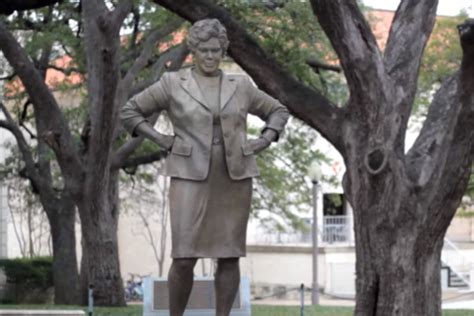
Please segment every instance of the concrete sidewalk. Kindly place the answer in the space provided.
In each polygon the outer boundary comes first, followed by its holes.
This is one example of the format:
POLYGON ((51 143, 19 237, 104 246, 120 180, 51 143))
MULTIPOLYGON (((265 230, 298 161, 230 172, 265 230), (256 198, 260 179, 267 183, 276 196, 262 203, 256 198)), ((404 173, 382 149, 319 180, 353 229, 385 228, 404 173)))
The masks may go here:
MULTIPOLYGON (((470 309, 474 310, 474 291, 460 291, 455 290, 443 292, 442 303, 443 309, 470 309)), ((355 299, 337 297, 324 294, 320 294, 320 305, 325 306, 332 306, 355 307, 355 299)), ((264 299, 252 300, 251 304, 262 305, 270 305, 293 306, 300 306, 300 300, 295 300, 268 298, 270 299, 264 299)), ((305 293, 304 304, 307 305, 311 305, 311 298, 310 293, 305 293)))
MULTIPOLYGON (((320 305, 327 306, 344 306, 351 307, 355 306, 355 300, 350 298, 346 298, 336 297, 324 294, 320 294, 319 301, 320 299, 320 305)), ((251 304, 262 305, 271 305, 292 306, 300 306, 301 302, 300 300, 292 299, 283 299, 270 298, 266 299, 251 300, 251 304)), ((311 293, 306 291, 304 299, 304 305, 311 305, 311 293)))
POLYGON ((461 290, 457 291, 448 291, 443 293, 443 301, 442 305, 443 309, 467 309, 474 310, 474 291, 470 290, 461 290))

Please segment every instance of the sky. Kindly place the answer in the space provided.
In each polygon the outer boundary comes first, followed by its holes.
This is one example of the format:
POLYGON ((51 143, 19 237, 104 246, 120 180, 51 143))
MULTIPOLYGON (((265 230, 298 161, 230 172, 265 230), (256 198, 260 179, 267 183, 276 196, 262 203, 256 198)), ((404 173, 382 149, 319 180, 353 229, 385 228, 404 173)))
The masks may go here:
MULTIPOLYGON (((462 9, 466 9, 470 16, 470 17, 474 17, 474 0, 439 0, 438 9, 438 15, 457 15, 462 9)), ((399 0, 363 0, 364 4, 370 7, 378 9, 395 10, 400 2, 399 0)))

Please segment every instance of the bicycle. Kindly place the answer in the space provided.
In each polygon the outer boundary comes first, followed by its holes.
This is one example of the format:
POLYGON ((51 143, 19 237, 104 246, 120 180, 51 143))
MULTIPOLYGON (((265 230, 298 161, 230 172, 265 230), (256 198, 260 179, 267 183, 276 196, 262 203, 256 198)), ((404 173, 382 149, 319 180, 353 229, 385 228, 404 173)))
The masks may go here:
POLYGON ((124 293, 126 302, 135 301, 143 301, 143 278, 147 277, 150 275, 142 275, 131 273, 129 273, 130 277, 131 278, 126 281, 126 283, 124 287, 124 293))

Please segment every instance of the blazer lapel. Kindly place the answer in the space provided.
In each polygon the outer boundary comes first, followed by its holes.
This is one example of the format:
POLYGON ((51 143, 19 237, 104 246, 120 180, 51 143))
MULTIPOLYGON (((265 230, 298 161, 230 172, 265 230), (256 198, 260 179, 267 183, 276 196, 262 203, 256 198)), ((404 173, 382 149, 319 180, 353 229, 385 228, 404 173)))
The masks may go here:
POLYGON ((221 92, 220 97, 220 103, 221 111, 226 106, 233 95, 235 93, 237 85, 236 80, 234 77, 226 75, 223 71, 222 74, 221 92))
POLYGON ((184 70, 180 72, 181 83, 181 87, 193 98, 197 101, 207 109, 210 110, 209 106, 206 102, 204 97, 197 83, 191 73, 191 68, 184 70))

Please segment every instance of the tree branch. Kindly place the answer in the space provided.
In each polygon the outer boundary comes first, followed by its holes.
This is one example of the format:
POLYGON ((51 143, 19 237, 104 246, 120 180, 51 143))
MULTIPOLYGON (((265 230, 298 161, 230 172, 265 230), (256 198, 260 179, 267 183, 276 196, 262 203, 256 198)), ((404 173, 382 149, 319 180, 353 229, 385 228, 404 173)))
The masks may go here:
POLYGON ((81 12, 84 14, 88 9, 90 13, 91 12, 94 12, 94 14, 87 14, 86 12, 85 16, 89 17, 91 16, 96 17, 103 14, 110 13, 106 5, 105 4, 104 0, 81 0, 80 6, 81 12))
POLYGON ((400 4, 395 14, 390 31, 384 55, 384 59, 386 70, 396 84, 404 90, 406 96, 405 101, 400 104, 400 111, 405 114, 406 120, 408 119, 416 92, 418 75, 423 52, 434 25, 438 0, 403 0, 400 4))
MULTIPOLYGON (((426 196, 423 200, 429 203, 440 204, 459 203, 466 187, 470 176, 470 171, 474 157, 474 92, 472 88, 474 84, 474 21, 460 26, 461 41, 463 49, 463 59, 460 71, 446 80, 435 96, 422 129, 413 147, 407 155, 407 173, 415 184, 424 190, 426 196)), ((438 210, 441 208, 432 208, 438 210)))
POLYGON ((333 71, 338 73, 341 72, 341 67, 334 65, 330 65, 322 62, 313 57, 309 57, 308 59, 307 57, 306 64, 307 64, 314 69, 318 71, 320 70, 324 70, 333 71))
POLYGON ((119 60, 120 46, 120 30, 113 22, 113 14, 107 9, 102 9, 104 0, 83 0, 84 30, 85 46, 87 61, 87 83, 90 124, 90 133, 88 133, 87 156, 88 165, 86 179, 86 190, 98 191, 104 188, 93 187, 92 179, 107 177, 109 170, 112 151, 108 150, 104 151, 104 148, 111 148, 118 122, 118 111, 121 105, 117 99, 120 76, 119 60))
POLYGON ((259 45, 240 25, 231 15, 228 11, 208 0, 197 0, 193 1, 179 0, 152 0, 156 3, 192 22, 205 18, 217 18, 225 25, 230 42, 229 51, 230 56, 251 76, 260 88, 278 99, 289 108, 291 113, 316 129, 338 149, 344 151, 340 129, 341 122, 344 118, 344 111, 338 108, 320 93, 308 87, 296 80, 279 65, 274 58, 268 55, 259 45))
MULTIPOLYGON (((153 54, 157 44, 157 42, 178 29, 183 23, 183 20, 179 18, 175 18, 168 22, 163 26, 153 31, 147 36, 141 52, 139 56, 135 61, 125 76, 122 80, 122 88, 128 88, 129 91, 133 81, 141 70, 144 68, 153 54)), ((128 97, 128 90, 126 94, 128 97)))
POLYGON ((2 0, 0 3, 0 14, 8 15, 12 14, 15 10, 25 10, 36 9, 47 6, 52 5, 56 3, 62 2, 62 0, 2 0))
POLYGON ((133 16, 133 29, 129 45, 129 49, 133 52, 136 47, 138 35, 140 31, 139 27, 141 18, 139 10, 137 7, 133 7, 131 11, 133 16))
MULTIPOLYGON (((132 155, 135 150, 141 145, 145 138, 140 136, 141 137, 135 137, 130 139, 124 144, 114 153, 111 164, 111 169, 116 169, 121 168, 130 155, 132 155)), ((153 126, 155 125, 159 117, 159 113, 155 113, 148 119, 149 123, 153 126)))
POLYGON ((36 69, 23 49, 8 30, 2 22, 0 22, 0 48, 12 67, 20 78, 33 104, 37 121, 38 136, 45 137, 45 140, 54 151, 61 169, 66 178, 68 177, 76 179, 80 178, 81 165, 68 125, 56 101, 36 69))
POLYGON ((49 69, 53 69, 63 73, 64 75, 69 76, 73 73, 84 74, 79 68, 74 67, 70 67, 66 68, 57 66, 53 64, 50 64, 46 67, 49 69))
POLYGON ((145 139, 143 136, 138 136, 140 137, 135 137, 128 140, 125 144, 120 147, 114 155, 112 162, 111 168, 116 169, 121 168, 121 167, 125 162, 128 157, 133 154, 134 151, 142 144, 145 139))
POLYGON ((34 161, 32 152, 18 125, 15 122, 6 108, 2 102, 0 102, 0 109, 4 114, 7 120, 0 120, 0 127, 4 128, 11 132, 15 138, 23 158, 25 165, 27 173, 27 177, 32 181, 33 186, 37 188, 43 187, 41 178, 35 166, 35 161, 34 161))
POLYGON ((130 158, 124 161, 119 167, 125 169, 130 168, 135 169, 139 166, 145 164, 149 164, 160 160, 166 157, 167 155, 167 151, 161 151, 161 150, 146 155, 130 158))
POLYGON ((377 100, 370 100, 370 98, 374 99, 378 99, 385 94, 386 89, 383 84, 385 77, 385 72, 381 54, 374 36, 369 26, 359 8, 356 0, 311 0, 313 11, 336 52, 338 56, 349 86, 351 97, 354 102, 350 102, 349 105, 356 107, 361 111, 360 115, 366 117, 368 111, 377 111, 377 109, 369 109, 365 108, 367 104, 378 104, 377 100), (366 91, 371 91, 371 93, 366 93, 366 91))
POLYGON ((181 43, 181 44, 170 49, 166 52, 161 55, 158 59, 151 67, 151 73, 154 74, 153 76, 140 82, 139 82, 132 87, 128 96, 129 98, 145 89, 152 84, 158 80, 158 79, 165 70, 170 71, 177 71, 182 65, 189 53, 186 43, 181 43))
POLYGON ((450 138, 449 134, 453 129, 456 123, 459 112, 460 105, 459 98, 459 74, 455 74, 444 81, 444 83, 435 95, 420 133, 411 149, 407 154, 407 165, 408 175, 417 186, 422 187, 431 182, 436 172, 440 172, 439 165, 439 161, 446 159, 448 153, 445 147, 449 145, 450 138))
POLYGON ((133 6, 133 0, 120 0, 120 1, 115 8, 113 12, 112 20, 115 26, 120 28, 122 26, 123 22, 128 14, 132 12, 133 6))

